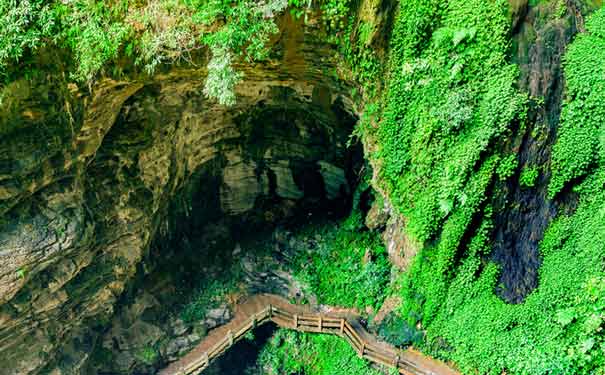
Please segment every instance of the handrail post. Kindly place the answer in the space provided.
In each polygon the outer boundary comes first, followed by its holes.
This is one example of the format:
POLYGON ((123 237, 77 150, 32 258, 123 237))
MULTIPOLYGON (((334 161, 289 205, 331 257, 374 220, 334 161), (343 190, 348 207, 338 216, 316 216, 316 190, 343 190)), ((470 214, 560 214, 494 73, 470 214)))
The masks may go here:
POLYGON ((295 329, 298 329, 298 315, 296 314, 294 314, 294 325, 295 329))
POLYGON ((231 330, 229 330, 227 335, 228 335, 229 342, 229 346, 232 346, 234 343, 234 339, 233 334, 231 330))
POLYGON ((399 367, 399 364, 400 358, 398 353, 395 357, 394 362, 394 367, 397 368, 399 367))
POLYGON ((257 324, 257 317, 256 313, 253 313, 251 318, 252 320, 252 327, 253 329, 256 328, 257 324))
POLYGON ((359 354, 360 358, 363 358, 364 353, 365 349, 365 342, 361 341, 361 344, 359 354))
POLYGON ((319 315, 319 330, 322 331, 323 331, 323 326, 322 317, 323 316, 319 315))
POLYGON ((343 317, 340 322, 340 333, 343 334, 344 334, 344 324, 345 320, 343 317))
POLYGON ((272 318, 273 316, 273 308, 272 304, 269 304, 269 317, 272 318))

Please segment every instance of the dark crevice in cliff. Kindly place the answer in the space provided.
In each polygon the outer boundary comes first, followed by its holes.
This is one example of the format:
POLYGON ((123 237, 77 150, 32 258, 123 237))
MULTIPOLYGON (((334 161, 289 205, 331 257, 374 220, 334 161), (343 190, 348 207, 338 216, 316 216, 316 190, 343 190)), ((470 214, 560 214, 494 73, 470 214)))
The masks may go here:
POLYGON ((493 258, 502 268, 496 293, 509 303, 520 303, 537 286, 540 261, 539 244, 548 225, 560 209, 566 210, 575 205, 571 196, 552 201, 547 198, 547 190, 550 177, 550 164, 551 150, 555 140, 563 96, 564 78, 562 74, 562 56, 577 30, 575 10, 569 6, 562 16, 557 15, 553 4, 543 3, 520 12, 514 28, 512 59, 520 68, 519 86, 528 92, 531 98, 527 121, 505 147, 505 155, 516 151, 518 165, 515 175, 505 183, 500 183, 494 194, 495 220, 496 231, 493 258), (520 182, 521 176, 527 169, 536 169, 537 177, 529 187, 520 182))

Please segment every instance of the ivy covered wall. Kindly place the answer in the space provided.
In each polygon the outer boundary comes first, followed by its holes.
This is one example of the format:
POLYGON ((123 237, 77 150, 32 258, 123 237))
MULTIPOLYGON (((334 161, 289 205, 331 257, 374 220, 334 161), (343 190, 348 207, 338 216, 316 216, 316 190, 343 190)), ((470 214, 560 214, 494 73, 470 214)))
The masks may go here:
POLYGON ((401 319, 425 334, 416 345, 441 358, 454 361, 464 373, 561 374, 601 374, 605 369, 604 340, 602 333, 605 302, 604 243, 605 224, 603 151, 605 146, 604 126, 604 10, 598 10, 585 21, 579 14, 599 4, 560 2, 531 2, 524 6, 541 8, 556 23, 564 24, 564 19, 573 14, 581 32, 568 47, 564 60, 563 108, 550 161, 534 166, 521 166, 520 147, 506 147, 512 138, 537 136, 524 134, 536 123, 536 108, 545 107, 544 98, 534 97, 518 83, 520 72, 511 52, 515 5, 508 1, 401 1, 391 37, 389 68, 384 94, 378 97, 374 126, 364 128, 364 141, 376 144, 377 151, 370 157, 380 170, 375 182, 386 190, 388 197, 406 220, 405 234, 424 244, 408 271, 401 276, 401 319), (503 181, 529 190, 539 182, 548 184, 548 199, 560 210, 542 237, 538 238, 537 286, 514 304, 499 297, 503 268, 492 256, 501 205, 497 198, 503 181), (544 182, 538 176, 553 175, 544 182))
MULTIPOLYGON (((0 104, 4 94, 10 96, 15 80, 42 76, 50 70, 64 70, 70 74, 63 79, 81 86, 92 85, 100 77, 151 80, 157 72, 202 61, 208 66, 203 93, 225 106, 238 101, 233 90, 243 78, 237 68, 271 57, 271 42, 278 30, 273 17, 287 11, 306 22, 309 13, 321 13, 323 23, 316 28, 325 40, 338 46, 342 64, 321 74, 359 84, 349 92, 352 104, 362 115, 354 135, 363 143, 375 172, 372 184, 405 223, 396 229, 419 247, 408 268, 394 274, 388 283, 385 251, 376 232, 358 234, 364 224, 354 215, 332 239, 328 250, 301 262, 309 265, 300 275, 325 302, 378 309, 387 293, 401 299, 395 315, 413 344, 425 352, 455 364, 464 373, 497 374, 605 374, 605 127, 605 11, 600 0, 424 0, 228 1, 26 1, 0 0, 0 104), (353 295, 331 287, 331 277, 347 285, 358 275, 350 270, 378 276, 372 285, 358 284, 353 295), (375 258, 375 270, 361 263, 366 253, 375 258), (48 59, 56 59, 59 54, 67 58, 50 69, 48 59)), ((321 347, 331 342, 284 335, 278 346, 281 361, 288 344, 321 347)), ((364 364, 355 363, 349 371, 367 370, 364 364)), ((16 124, 2 119, 2 126, 10 129, 16 124)), ((328 368, 314 362, 306 368, 328 368)))

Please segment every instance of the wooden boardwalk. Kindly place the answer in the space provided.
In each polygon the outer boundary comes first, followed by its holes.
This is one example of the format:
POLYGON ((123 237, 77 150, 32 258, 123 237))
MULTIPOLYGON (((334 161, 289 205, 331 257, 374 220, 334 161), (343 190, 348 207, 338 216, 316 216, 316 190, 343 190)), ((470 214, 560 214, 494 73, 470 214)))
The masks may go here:
POLYGON ((337 335, 348 341, 360 357, 372 362, 397 369, 400 374, 411 375, 460 375, 444 363, 427 357, 412 349, 401 350, 378 340, 360 325, 356 315, 344 313, 335 313, 323 314, 313 311, 309 306, 295 305, 278 296, 267 294, 260 294, 249 298, 242 303, 237 305, 234 318, 227 324, 210 331, 200 344, 186 355, 159 372, 160 375, 184 375, 197 374, 206 368, 212 360, 221 355, 245 335, 249 331, 262 324, 271 321, 281 327, 304 332, 331 334, 337 335))

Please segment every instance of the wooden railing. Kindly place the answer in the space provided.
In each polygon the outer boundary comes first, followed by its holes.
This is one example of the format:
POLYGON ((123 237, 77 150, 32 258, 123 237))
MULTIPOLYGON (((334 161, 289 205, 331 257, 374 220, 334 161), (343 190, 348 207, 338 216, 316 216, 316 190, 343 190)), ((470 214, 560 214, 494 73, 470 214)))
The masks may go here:
POLYGON ((364 358, 372 362, 386 366, 395 368, 402 374, 410 375, 425 374, 425 372, 420 369, 414 364, 403 359, 399 355, 385 351, 382 349, 363 339, 360 327, 353 327, 349 321, 345 318, 335 318, 325 317, 321 315, 312 316, 304 315, 299 316, 275 307, 270 307, 272 313, 271 320, 281 327, 293 329, 304 332, 331 334, 337 335, 348 341, 362 359, 364 358))
POLYGON ((355 350, 359 356, 374 363, 397 369, 400 374, 411 375, 451 375, 457 373, 444 365, 440 364, 446 371, 435 371, 424 368, 410 360, 405 358, 404 352, 390 346, 380 345, 355 321, 350 321, 345 317, 336 317, 317 314, 294 312, 294 308, 290 311, 286 308, 275 306, 270 304, 255 313, 232 330, 228 330, 225 336, 218 339, 216 343, 198 357, 184 364, 178 366, 176 370, 159 372, 163 375, 172 374, 184 375, 197 374, 207 367, 212 360, 220 356, 229 348, 244 337, 247 332, 266 322, 271 321, 283 328, 293 329, 297 331, 338 335, 346 340, 355 350))
POLYGON ((198 360, 194 361, 179 369, 179 375, 187 375, 196 373, 201 371, 209 365, 211 361, 221 355, 238 341, 242 339, 245 334, 256 327, 269 321, 273 310, 272 306, 268 306, 259 313, 255 313, 240 327, 234 332, 230 330, 221 342, 220 340, 198 360))

